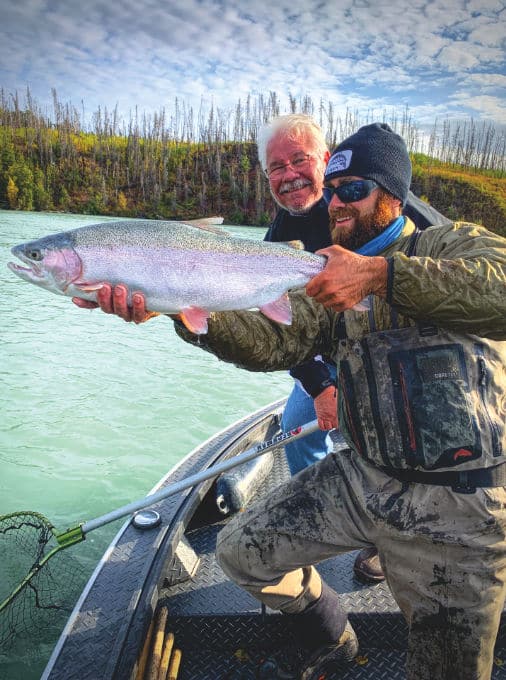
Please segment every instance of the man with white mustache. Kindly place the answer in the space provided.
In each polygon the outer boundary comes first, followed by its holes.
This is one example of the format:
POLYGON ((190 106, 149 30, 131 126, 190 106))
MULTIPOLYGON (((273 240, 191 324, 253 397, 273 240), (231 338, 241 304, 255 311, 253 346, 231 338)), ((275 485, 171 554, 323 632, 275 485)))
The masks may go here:
MULTIPOLYGON (((331 245, 328 210, 322 194, 323 175, 330 155, 323 132, 313 119, 303 114, 290 114, 275 118, 261 128, 258 137, 258 153, 259 161, 268 179, 271 194, 280 208, 264 239, 268 241, 302 241, 305 249, 312 252, 331 245)), ((332 443, 327 432, 337 426, 336 406, 335 369, 320 357, 316 358, 290 370, 295 383, 286 405, 282 419, 283 430, 288 431, 303 423, 318 419, 320 430, 309 436, 286 446, 286 455, 291 474, 295 474, 309 465, 324 457, 332 450, 332 443)))

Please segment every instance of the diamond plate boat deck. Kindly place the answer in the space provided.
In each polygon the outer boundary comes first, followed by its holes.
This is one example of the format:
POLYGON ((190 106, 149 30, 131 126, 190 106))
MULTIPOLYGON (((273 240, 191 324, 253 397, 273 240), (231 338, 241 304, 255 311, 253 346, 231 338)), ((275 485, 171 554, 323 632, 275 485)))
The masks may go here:
MULTIPOLYGON (((127 521, 112 543, 83 592, 43 674, 42 680, 138 680, 141 652, 151 621, 161 606, 168 607, 167 629, 174 634, 176 647, 183 652, 178 680, 248 680, 275 677, 267 673, 265 661, 273 650, 283 647, 291 651, 292 618, 262 607, 259 602, 228 580, 215 561, 214 552, 217 533, 228 520, 216 507, 216 483, 210 480, 158 503, 155 508, 163 519, 157 527, 142 531, 127 521)), ((339 592, 360 641, 359 657, 339 674, 326 676, 326 680, 405 679, 406 626, 386 583, 364 586, 353 577, 352 567, 356 551, 322 562, 317 568, 328 583, 339 592)), ((278 430, 278 418, 284 404, 281 400, 232 425, 194 450, 160 482, 157 490, 211 466, 273 436, 278 430)), ((254 498, 260 498, 289 476, 283 448, 272 455, 273 465, 267 477, 254 492, 254 498)), ((497 640, 493 680, 506 680, 506 644, 504 622, 497 640)), ((335 436, 335 447, 343 446, 335 436)))

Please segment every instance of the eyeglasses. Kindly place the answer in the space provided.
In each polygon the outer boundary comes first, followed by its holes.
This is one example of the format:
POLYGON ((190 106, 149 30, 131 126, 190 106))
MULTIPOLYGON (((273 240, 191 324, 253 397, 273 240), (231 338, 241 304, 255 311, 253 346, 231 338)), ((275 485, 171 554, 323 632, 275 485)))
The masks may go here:
POLYGON ((281 176, 290 165, 294 171, 301 171, 305 166, 309 164, 313 157, 309 154, 302 154, 295 157, 291 160, 284 163, 275 164, 266 169, 266 173, 269 178, 279 176, 281 176))
POLYGON ((323 195, 327 204, 329 205, 334 195, 336 195, 342 203, 350 203, 362 200, 369 196, 379 185, 372 180, 363 179, 347 182, 336 187, 332 186, 325 186, 323 189, 323 195))

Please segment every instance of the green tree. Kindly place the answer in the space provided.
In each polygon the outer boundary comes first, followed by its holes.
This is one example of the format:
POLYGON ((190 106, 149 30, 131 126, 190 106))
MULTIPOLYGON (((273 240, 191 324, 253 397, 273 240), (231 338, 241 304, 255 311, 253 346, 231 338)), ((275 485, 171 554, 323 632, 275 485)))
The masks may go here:
POLYGON ((15 162, 15 155, 14 146, 11 140, 6 138, 6 133, 4 129, 1 129, 0 146, 0 168, 4 170, 15 162))
POLYGON ((8 176, 12 178, 18 190, 17 203, 17 207, 22 210, 33 210, 33 172, 23 159, 21 159, 14 162, 8 169, 8 176))
POLYGON ((8 177, 7 188, 7 198, 10 209, 18 209, 18 198, 19 190, 14 181, 12 177, 8 177))
POLYGON ((52 208, 50 196, 44 185, 44 174, 40 168, 37 168, 34 172, 34 178, 33 199, 35 211, 44 211, 52 208))
POLYGON ((69 194, 66 188, 63 186, 59 192, 58 200, 58 204, 59 208, 65 212, 70 212, 71 200, 69 194))

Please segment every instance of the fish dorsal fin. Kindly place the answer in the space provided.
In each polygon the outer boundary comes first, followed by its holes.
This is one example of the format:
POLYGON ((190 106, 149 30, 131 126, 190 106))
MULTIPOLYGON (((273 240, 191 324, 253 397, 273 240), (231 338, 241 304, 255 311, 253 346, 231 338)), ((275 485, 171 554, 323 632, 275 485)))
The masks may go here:
POLYGON ((201 229, 218 235, 231 237, 230 233, 216 226, 223 223, 223 217, 208 217, 206 218, 200 218, 193 220, 182 220, 183 223, 193 227, 201 229))
POLYGON ((305 250, 305 246, 303 242, 300 240, 293 240, 284 242, 282 242, 286 245, 294 249, 299 250, 305 250))
POLYGON ((223 224, 224 218, 220 216, 212 216, 208 217, 204 217, 190 220, 185 220, 188 224, 205 225, 219 225, 223 224))

